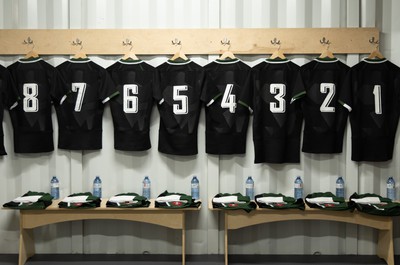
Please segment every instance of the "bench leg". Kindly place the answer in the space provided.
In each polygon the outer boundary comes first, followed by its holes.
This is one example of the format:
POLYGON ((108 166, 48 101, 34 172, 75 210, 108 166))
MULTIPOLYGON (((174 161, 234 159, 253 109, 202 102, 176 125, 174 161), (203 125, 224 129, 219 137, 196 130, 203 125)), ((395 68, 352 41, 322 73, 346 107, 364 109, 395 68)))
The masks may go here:
POLYGON ((34 255, 35 253, 33 230, 34 229, 23 229, 21 228, 20 232, 19 253, 19 260, 18 264, 20 265, 24 265, 28 258, 34 255))
POLYGON ((186 242, 185 235, 185 226, 183 226, 182 231, 182 265, 185 265, 185 240, 186 242))
POLYGON ((224 228, 225 232, 224 230, 224 245, 225 249, 224 251, 225 261, 225 265, 228 265, 228 230, 229 232, 228 227, 228 217, 226 213, 225 214, 224 219, 225 223, 224 228))
POLYGON ((393 233, 392 229, 388 230, 379 230, 379 235, 377 249, 377 254, 378 256, 386 261, 388 265, 394 265, 394 260, 393 239, 393 233))

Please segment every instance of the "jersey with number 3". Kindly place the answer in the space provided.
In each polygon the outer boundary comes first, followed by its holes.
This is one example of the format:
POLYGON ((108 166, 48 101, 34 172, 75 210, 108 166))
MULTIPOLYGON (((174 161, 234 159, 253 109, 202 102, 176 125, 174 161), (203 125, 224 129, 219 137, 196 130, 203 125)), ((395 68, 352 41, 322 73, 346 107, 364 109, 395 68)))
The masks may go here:
POLYGON ((131 151, 141 151, 149 149, 151 146, 149 134, 150 128, 150 118, 153 106, 153 88, 155 84, 155 68, 140 60, 120 60, 107 69, 119 92, 119 95, 110 100, 110 106, 113 119, 114 129, 114 146, 116 150, 131 151))
POLYGON ((338 96, 343 88, 343 84, 349 67, 336 58, 317 58, 301 66, 302 79, 304 83, 304 91, 296 90, 294 98, 300 100, 302 107, 305 123, 304 127, 302 151, 310 153, 342 153, 344 131, 347 123, 348 111, 338 102, 338 96))
POLYGON ((64 81, 71 91, 64 102, 56 109, 59 127, 59 136, 58 147, 61 149, 76 150, 96 150, 102 148, 102 120, 104 109, 104 104, 118 93, 108 73, 105 69, 93 62, 88 58, 83 59, 72 59, 63 63, 57 67, 64 81))
POLYGON ((254 97, 253 139, 255 152, 255 163, 300 163, 300 137, 302 122, 302 115, 300 105, 297 101, 292 102, 293 93, 297 86, 300 86, 300 91, 303 87, 299 66, 288 60, 277 59, 273 60, 268 59, 253 67, 254 97))
POLYGON ((60 80, 55 68, 40 58, 32 58, 28 59, 21 59, 14 63, 8 67, 15 85, 18 97, 17 104, 10 109, 10 115, 14 131, 14 151, 17 153, 32 153, 49 152, 54 150, 53 137, 53 128, 51 115, 52 101, 55 106, 60 104, 65 97, 67 90, 60 80))
POLYGON ((395 141, 395 137, 399 119, 400 109, 400 68, 386 59, 364 59, 351 68, 346 80, 346 87, 343 94, 340 95, 340 99, 344 106, 350 110, 350 120, 352 135, 352 161, 387 161, 392 159, 395 141))
POLYGON ((202 90, 204 75, 202 67, 190 60, 184 61, 168 61, 157 67, 158 79, 158 84, 154 92, 154 96, 157 102, 160 115, 159 140, 158 145, 158 150, 163 153, 175 155, 194 155, 198 153, 197 138, 198 123, 201 107, 201 103, 200 98, 202 90))
POLYGON ((252 90, 250 86, 251 68, 247 65, 238 59, 232 59, 230 60, 217 60, 205 66, 206 80, 202 95, 202 100, 206 105, 206 153, 213 154, 244 154, 246 150, 246 139, 250 113, 252 112, 252 90))

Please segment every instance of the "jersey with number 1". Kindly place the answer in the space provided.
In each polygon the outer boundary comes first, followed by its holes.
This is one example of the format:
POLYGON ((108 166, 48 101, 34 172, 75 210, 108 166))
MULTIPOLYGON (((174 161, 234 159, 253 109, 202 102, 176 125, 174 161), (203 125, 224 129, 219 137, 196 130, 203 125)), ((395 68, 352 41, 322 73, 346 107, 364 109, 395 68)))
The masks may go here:
POLYGON ((158 78, 158 84, 155 89, 154 96, 157 102, 160 115, 159 137, 158 150, 163 153, 175 155, 194 155, 198 153, 197 138, 198 123, 201 107, 201 103, 200 98, 203 86, 204 72, 201 66, 189 60, 183 61, 168 61, 157 67, 158 78))
POLYGON ((93 62, 88 58, 82 59, 71 59, 57 66, 62 78, 71 91, 64 102, 56 109, 59 127, 59 137, 58 146, 61 149, 76 150, 96 150, 102 148, 102 120, 104 109, 104 104, 119 93, 118 92, 108 73, 105 69, 93 62))
MULTIPOLYGON (((301 101, 305 123, 304 127, 302 151, 310 153, 342 153, 344 131, 346 127, 348 112, 338 101, 338 96, 343 89, 343 83, 347 73, 350 68, 336 58, 316 58, 301 67, 302 78, 304 83, 304 90, 295 90, 295 98, 301 101)), ((300 85, 295 88, 300 88, 300 85)))
POLYGON ((340 96, 341 103, 350 110, 350 120, 352 135, 352 161, 387 161, 392 159, 395 142, 395 138, 400 114, 400 68, 386 59, 365 59, 360 62, 351 68, 346 80, 346 86, 344 92, 340 96))
POLYGON ((246 138, 250 114, 252 113, 252 90, 250 86, 251 68, 247 65, 238 59, 230 60, 217 60, 205 66, 206 80, 202 95, 202 100, 206 105, 206 153, 213 154, 244 154, 246 150, 246 138))
POLYGON ((52 101, 55 106, 60 105, 65 97, 67 90, 60 80, 55 68, 40 58, 33 58, 29 59, 21 59, 14 63, 8 67, 15 85, 18 97, 17 105, 10 109, 10 115, 14 131, 14 151, 17 153, 32 153, 49 152, 54 150, 53 137, 53 130, 51 114, 52 101))
POLYGON ((302 122, 302 114, 299 102, 293 100, 294 91, 298 85, 301 91, 303 88, 299 66, 288 60, 283 60, 279 59, 271 60, 267 59, 254 67, 252 71, 254 88, 253 138, 255 153, 255 163, 300 163, 300 137, 302 122))
POLYGON ((110 106, 113 119, 114 129, 114 146, 116 150, 131 151, 141 151, 149 149, 151 146, 149 134, 150 128, 150 118, 153 106, 153 90, 155 83, 155 68, 140 60, 120 60, 107 69, 117 88, 119 95, 110 100, 110 106))

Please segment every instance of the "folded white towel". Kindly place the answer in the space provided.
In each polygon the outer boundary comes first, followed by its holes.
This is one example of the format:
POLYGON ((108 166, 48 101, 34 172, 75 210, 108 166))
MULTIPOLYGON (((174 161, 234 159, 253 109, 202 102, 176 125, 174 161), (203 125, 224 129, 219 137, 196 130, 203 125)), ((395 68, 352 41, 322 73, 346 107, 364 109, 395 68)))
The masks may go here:
POLYGON ((236 196, 225 196, 223 197, 213 198, 213 202, 218 203, 231 203, 238 202, 238 197, 236 196))
POLYGON ((351 200, 359 204, 380 204, 381 202, 379 197, 366 197, 358 199, 352 198, 351 200))
POLYGON ((283 197, 260 197, 256 199, 258 201, 256 202, 268 204, 275 203, 283 203, 284 201, 283 202, 283 197))
POLYGON ((33 203, 38 201, 42 196, 43 195, 32 195, 34 196, 30 196, 18 197, 13 200, 13 202, 20 203, 33 203))
POLYGON ((311 203, 318 204, 330 203, 334 203, 333 198, 331 197, 316 197, 314 198, 306 198, 307 201, 311 203))
POLYGON ((136 196, 129 195, 131 196, 126 195, 123 195, 119 196, 114 196, 109 199, 109 201, 115 203, 128 202, 133 201, 136 196))
POLYGON ((162 202, 166 202, 179 201, 181 196, 179 195, 167 195, 169 196, 165 196, 156 198, 156 201, 161 203, 162 202))
POLYGON ((82 203, 87 202, 87 200, 88 196, 82 195, 84 196, 67 197, 66 197, 61 201, 68 203, 82 203))

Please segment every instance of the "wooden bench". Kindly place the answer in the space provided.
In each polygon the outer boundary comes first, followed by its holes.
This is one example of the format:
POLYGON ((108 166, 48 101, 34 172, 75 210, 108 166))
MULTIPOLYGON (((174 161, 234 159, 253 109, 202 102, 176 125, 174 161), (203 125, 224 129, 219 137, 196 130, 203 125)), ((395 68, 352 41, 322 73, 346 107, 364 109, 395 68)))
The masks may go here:
POLYGON ((154 207, 154 200, 150 200, 151 202, 150 207, 146 208, 110 208, 106 207, 107 199, 102 199, 101 207, 90 209, 66 209, 58 207, 58 201, 53 201, 52 205, 43 210, 20 210, 20 231, 19 254, 19 265, 24 265, 28 258, 34 255, 35 251, 33 231, 34 228, 46 225, 69 221, 90 220, 105 219, 134 221, 158 225, 173 229, 180 229, 182 234, 182 264, 185 264, 185 216, 186 212, 197 211, 201 208, 164 209, 154 207))
POLYGON ((352 212, 348 211, 332 211, 310 208, 306 204, 306 208, 304 211, 296 209, 275 210, 258 208, 248 213, 243 210, 229 210, 213 209, 211 200, 210 199, 208 206, 210 210, 218 210, 224 213, 224 228, 225 260, 225 264, 228 265, 228 234, 229 230, 234 230, 259 224, 286 221, 299 220, 319 220, 334 221, 360 225, 374 228, 379 230, 379 233, 377 245, 377 255, 386 261, 388 265, 394 265, 393 229, 393 218, 388 216, 376 216, 363 213, 356 210, 352 212))

